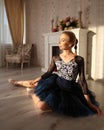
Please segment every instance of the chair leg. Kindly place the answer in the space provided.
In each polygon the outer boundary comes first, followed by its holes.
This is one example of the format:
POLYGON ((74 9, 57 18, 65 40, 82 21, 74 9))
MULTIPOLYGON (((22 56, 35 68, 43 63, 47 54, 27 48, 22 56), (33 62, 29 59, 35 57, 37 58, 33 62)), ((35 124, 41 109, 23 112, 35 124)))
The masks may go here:
POLYGON ((23 68, 23 61, 21 64, 21 71, 23 68))
POLYGON ((8 68, 8 64, 10 63, 6 62, 6 68, 8 68))
POLYGON ((28 67, 30 67, 30 62, 28 62, 28 67))

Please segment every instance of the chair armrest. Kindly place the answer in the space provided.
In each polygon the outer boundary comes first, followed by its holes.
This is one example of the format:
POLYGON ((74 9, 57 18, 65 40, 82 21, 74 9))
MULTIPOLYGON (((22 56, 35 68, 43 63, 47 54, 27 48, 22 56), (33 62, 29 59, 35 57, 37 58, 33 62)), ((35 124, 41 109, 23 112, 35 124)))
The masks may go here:
POLYGON ((30 54, 22 54, 21 58, 23 59, 21 60, 30 60, 30 54))

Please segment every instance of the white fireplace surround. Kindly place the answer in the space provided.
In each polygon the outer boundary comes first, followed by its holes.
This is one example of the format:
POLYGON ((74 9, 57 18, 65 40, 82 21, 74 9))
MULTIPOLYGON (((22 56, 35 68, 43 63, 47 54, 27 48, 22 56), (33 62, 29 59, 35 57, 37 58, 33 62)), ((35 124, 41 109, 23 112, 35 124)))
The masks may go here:
MULTIPOLYGON (((52 33, 47 33, 43 34, 44 40, 44 57, 45 63, 43 68, 42 69, 43 72, 46 72, 48 69, 52 56, 52 47, 57 46, 58 46, 59 38, 59 37, 62 32, 56 32, 52 33)), ((87 29, 83 29, 77 28, 78 29, 67 30, 70 31, 74 32, 78 40, 78 47, 77 51, 78 55, 82 56, 83 58, 84 56, 85 64, 85 72, 86 70, 86 61, 87 57, 86 59, 87 55, 87 35, 88 31, 87 29)))

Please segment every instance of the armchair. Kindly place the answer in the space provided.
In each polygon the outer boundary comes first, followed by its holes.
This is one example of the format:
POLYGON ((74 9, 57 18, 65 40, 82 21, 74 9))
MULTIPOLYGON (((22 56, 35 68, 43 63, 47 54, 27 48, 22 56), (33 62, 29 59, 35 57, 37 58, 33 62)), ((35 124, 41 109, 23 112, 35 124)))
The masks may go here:
POLYGON ((5 56, 6 64, 7 69, 8 67, 9 63, 16 63, 21 64, 21 69, 23 69, 23 67, 24 63, 28 63, 29 66, 30 64, 31 56, 32 44, 26 44, 22 45, 19 45, 18 49, 16 53, 8 53, 8 51, 6 51, 6 58, 5 56))

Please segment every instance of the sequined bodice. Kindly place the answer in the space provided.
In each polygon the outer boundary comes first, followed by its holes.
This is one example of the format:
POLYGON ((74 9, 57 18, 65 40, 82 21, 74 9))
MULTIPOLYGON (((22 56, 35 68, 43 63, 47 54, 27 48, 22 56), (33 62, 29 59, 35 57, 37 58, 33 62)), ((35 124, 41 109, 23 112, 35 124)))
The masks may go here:
POLYGON ((72 61, 70 61, 67 63, 65 63, 65 62, 61 60, 57 60, 55 63, 57 68, 57 74, 61 77, 68 80, 76 80, 78 73, 78 66, 76 62, 71 60, 72 61))

